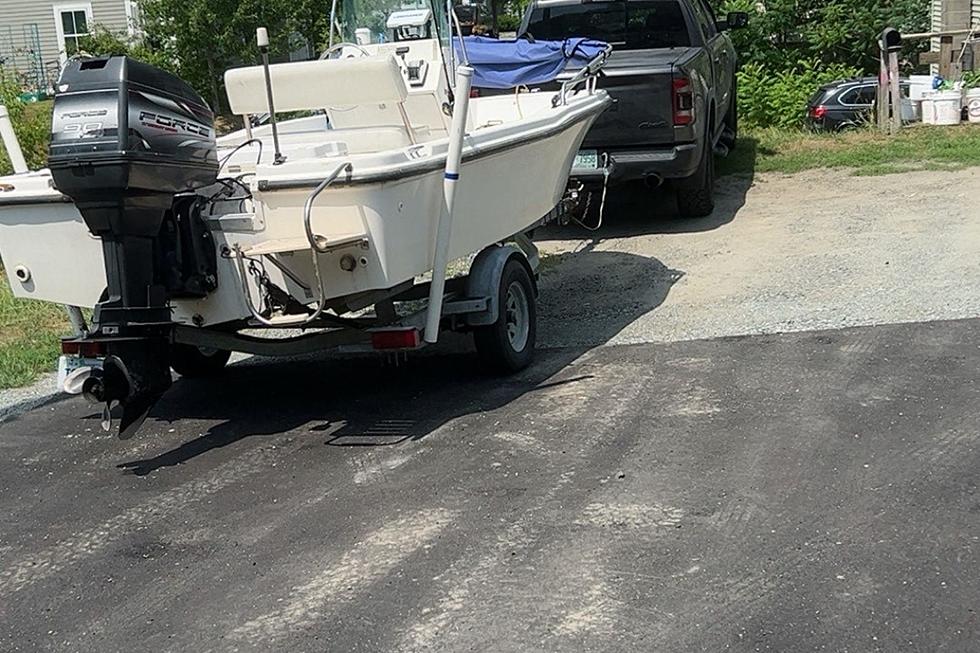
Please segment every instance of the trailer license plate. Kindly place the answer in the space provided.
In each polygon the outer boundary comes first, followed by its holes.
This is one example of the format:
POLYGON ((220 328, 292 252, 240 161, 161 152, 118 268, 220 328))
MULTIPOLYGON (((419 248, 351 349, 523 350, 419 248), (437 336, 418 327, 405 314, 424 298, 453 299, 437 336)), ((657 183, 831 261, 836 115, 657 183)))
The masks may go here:
POLYGON ((580 150, 577 154, 574 161, 573 168, 581 169, 598 168, 599 159, 597 150, 580 150))
POLYGON ((102 359, 92 359, 69 355, 62 355, 59 359, 57 385, 59 391, 65 391, 65 383, 69 374, 83 367, 102 369, 102 359))

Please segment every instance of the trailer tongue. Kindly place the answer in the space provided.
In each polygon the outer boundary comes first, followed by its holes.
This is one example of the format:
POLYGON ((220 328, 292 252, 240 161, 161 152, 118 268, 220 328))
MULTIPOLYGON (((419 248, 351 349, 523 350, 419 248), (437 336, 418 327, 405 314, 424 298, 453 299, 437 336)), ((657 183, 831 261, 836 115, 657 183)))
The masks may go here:
POLYGON ((167 73, 125 57, 72 61, 62 74, 55 102, 49 165, 55 187, 74 202, 90 231, 101 239, 108 287, 95 308, 91 339, 104 345, 106 357, 102 370, 93 369, 82 387, 87 397, 106 405, 106 414, 117 401, 124 408, 119 433, 122 438, 133 436, 156 401, 172 385, 168 350, 174 327, 168 301, 198 289, 213 290, 217 277, 207 269, 216 256, 207 231, 193 228, 200 217, 195 211, 194 189, 215 184, 218 168, 212 113, 203 100, 186 83, 167 73))

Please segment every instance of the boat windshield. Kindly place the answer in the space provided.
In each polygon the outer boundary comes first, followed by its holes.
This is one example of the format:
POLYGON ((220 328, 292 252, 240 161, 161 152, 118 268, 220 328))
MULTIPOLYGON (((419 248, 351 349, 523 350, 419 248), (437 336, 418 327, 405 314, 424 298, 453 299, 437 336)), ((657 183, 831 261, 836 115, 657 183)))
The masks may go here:
POLYGON ((446 8, 437 0, 338 0, 333 25, 340 38, 334 37, 333 42, 340 41, 362 45, 429 39, 437 39, 447 43, 448 30, 446 8))

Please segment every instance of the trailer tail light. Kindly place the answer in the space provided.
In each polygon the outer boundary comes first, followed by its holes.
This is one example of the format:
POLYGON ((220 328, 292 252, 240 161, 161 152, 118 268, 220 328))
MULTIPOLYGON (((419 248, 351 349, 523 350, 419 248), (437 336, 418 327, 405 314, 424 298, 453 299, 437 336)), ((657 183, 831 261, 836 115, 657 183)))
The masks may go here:
POLYGON ((820 120, 824 119, 827 113, 827 107, 823 105, 818 105, 820 106, 811 107, 809 114, 812 119, 816 120, 820 120))
POLYGON ((373 348, 377 350, 416 349, 421 346, 421 334, 419 330, 415 328, 396 328, 379 330, 371 332, 371 339, 373 348))
POLYGON ((672 83, 673 117, 673 124, 676 126, 685 126, 694 123, 694 92, 689 78, 673 78, 672 83))
POLYGON ((105 350, 104 343, 95 341, 77 340, 62 340, 61 345, 62 355, 75 356, 83 358, 97 358, 105 356, 105 350))

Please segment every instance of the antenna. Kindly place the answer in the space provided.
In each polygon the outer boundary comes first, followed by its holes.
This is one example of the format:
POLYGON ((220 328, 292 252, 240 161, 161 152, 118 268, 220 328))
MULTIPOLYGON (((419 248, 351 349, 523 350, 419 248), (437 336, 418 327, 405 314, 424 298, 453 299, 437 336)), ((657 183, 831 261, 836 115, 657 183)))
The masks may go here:
POLYGON ((256 31, 257 44, 261 53, 265 78, 270 119, 274 144, 275 155, 273 165, 279 165, 285 162, 286 157, 282 155, 280 147, 277 124, 270 70, 269 57, 269 38, 267 29, 264 27, 259 27, 256 31))

